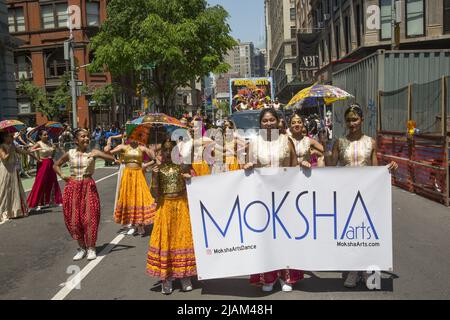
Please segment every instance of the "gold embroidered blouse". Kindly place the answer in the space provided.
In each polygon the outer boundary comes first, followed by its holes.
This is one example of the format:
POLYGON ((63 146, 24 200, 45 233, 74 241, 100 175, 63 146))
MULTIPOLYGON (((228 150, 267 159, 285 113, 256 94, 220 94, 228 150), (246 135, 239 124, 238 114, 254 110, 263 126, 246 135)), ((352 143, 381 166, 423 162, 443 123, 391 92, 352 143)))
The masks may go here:
POLYGON ((130 146, 127 146, 127 148, 124 152, 122 156, 122 159, 124 163, 133 163, 142 164, 144 158, 142 150, 141 151, 139 147, 135 148, 135 149, 130 146))
POLYGON ((182 166, 171 163, 169 164, 165 164, 161 165, 158 176, 159 187, 162 194, 171 194, 184 192, 186 188, 184 180, 182 176, 182 166))
POLYGON ((359 140, 355 141, 350 141, 345 137, 339 139, 339 164, 342 166, 370 166, 372 163, 371 158, 373 149, 372 140, 369 136, 363 135, 359 140))

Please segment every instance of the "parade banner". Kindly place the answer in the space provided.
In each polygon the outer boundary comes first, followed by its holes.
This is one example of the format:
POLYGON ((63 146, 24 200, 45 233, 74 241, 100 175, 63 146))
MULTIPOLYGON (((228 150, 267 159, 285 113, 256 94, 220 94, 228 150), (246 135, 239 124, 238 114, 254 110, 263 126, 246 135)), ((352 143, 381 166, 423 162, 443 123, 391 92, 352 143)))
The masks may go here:
POLYGON ((315 271, 392 270, 392 222, 391 177, 386 167, 345 168, 318 168, 304 171, 299 168, 270 168, 247 171, 242 170, 213 175, 192 178, 187 186, 191 220, 199 280, 239 276, 272 271, 286 268, 315 271))
POLYGON ((231 78, 229 81, 230 89, 230 108, 231 112, 235 109, 236 105, 243 101, 249 102, 253 100, 254 101, 258 101, 261 99, 266 99, 266 96, 269 100, 273 99, 274 85, 272 77, 260 77, 256 78, 231 78))

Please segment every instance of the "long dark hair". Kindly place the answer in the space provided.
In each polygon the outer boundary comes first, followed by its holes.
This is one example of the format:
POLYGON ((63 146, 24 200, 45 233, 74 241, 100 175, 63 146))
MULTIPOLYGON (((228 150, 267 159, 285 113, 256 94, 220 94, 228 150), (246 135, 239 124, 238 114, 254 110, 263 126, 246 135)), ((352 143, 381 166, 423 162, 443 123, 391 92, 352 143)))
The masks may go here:
POLYGON ((297 117, 301 119, 304 126, 306 126, 306 121, 305 117, 301 115, 299 110, 296 110, 292 116, 290 117, 288 127, 290 127, 293 119, 295 117, 297 117))
POLYGON ((275 117, 277 121, 278 124, 280 120, 280 119, 277 112, 274 108, 266 108, 261 111, 259 118, 259 124, 261 128, 261 124, 262 120, 267 113, 269 113, 275 117))
POLYGON ((42 129, 38 131, 37 137, 37 141, 41 141, 43 133, 48 131, 44 130, 46 129, 42 129))
POLYGON ((6 141, 5 140, 9 133, 7 132, 0 131, 0 144, 2 144, 6 141))

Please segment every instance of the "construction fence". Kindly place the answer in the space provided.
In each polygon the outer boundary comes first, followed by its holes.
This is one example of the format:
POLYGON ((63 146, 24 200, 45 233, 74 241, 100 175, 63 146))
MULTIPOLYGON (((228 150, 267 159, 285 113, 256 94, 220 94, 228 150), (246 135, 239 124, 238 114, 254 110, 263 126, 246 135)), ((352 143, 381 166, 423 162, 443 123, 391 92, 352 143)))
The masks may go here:
POLYGON ((450 77, 443 77, 438 80, 422 84, 411 84, 398 90, 387 92, 379 91, 378 95, 377 130, 378 157, 380 164, 386 164, 393 160, 399 164, 399 168, 393 177, 393 184, 411 192, 419 194, 449 206, 449 145, 450 101, 450 77), (410 138, 407 134, 407 124, 410 119, 416 122, 417 133, 410 138))

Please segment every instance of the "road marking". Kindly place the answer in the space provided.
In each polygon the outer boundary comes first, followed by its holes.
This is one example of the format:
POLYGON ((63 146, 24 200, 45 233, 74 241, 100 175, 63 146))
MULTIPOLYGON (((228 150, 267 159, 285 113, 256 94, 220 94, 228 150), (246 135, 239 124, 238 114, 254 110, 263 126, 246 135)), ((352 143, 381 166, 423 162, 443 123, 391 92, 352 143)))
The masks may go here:
POLYGON ((102 261, 106 256, 125 236, 124 234, 120 234, 109 243, 99 254, 96 259, 88 263, 77 275, 72 278, 72 280, 65 283, 64 286, 51 300, 63 300, 73 289, 77 287, 86 276, 102 261))

